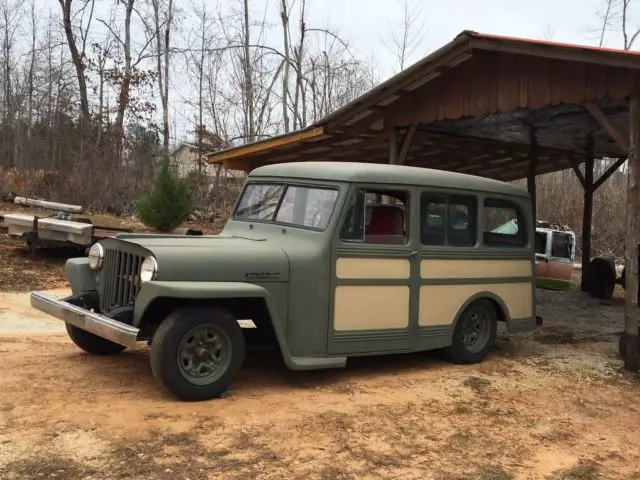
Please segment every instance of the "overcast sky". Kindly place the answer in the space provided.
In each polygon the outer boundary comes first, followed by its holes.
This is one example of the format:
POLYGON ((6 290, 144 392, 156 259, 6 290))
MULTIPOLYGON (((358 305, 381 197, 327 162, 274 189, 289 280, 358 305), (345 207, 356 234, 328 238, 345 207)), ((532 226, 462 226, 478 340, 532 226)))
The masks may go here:
MULTIPOLYGON (((415 21, 424 27, 421 33, 422 40, 406 63, 406 67, 450 41, 463 30, 473 30, 479 32, 597 46, 602 22, 598 14, 606 4, 605 0, 424 0, 422 15, 415 21)), ((404 0, 307 0, 308 14, 307 25, 313 27, 327 26, 347 40, 359 58, 374 58, 381 81, 398 71, 394 56, 385 45, 385 39, 389 39, 390 24, 401 22, 402 13, 400 3, 404 0)), ((249 0, 251 15, 257 22, 266 12, 266 18, 274 27, 268 34, 268 44, 280 46, 281 32, 279 28, 278 7, 280 0, 249 0)), ((176 78, 174 101, 174 125, 181 131, 183 121, 188 121, 180 104, 178 91, 185 84, 176 78)), ((620 48, 622 39, 619 32, 611 32, 605 39, 605 46, 620 48)), ((291 26, 297 22, 297 5, 291 13, 291 26)), ((186 7, 188 0, 176 0, 177 5, 186 7)))
MULTIPOLYGON (((473 30, 478 32, 530 38, 542 38, 549 36, 555 41, 584 44, 598 44, 593 29, 602 25, 596 13, 604 7, 605 0, 446 0, 442 1, 424 0, 423 16, 426 29, 421 47, 413 56, 411 63, 433 50, 450 41, 463 30, 473 30)), ((353 45, 366 56, 370 53, 375 53, 379 59, 379 66, 385 71, 384 65, 394 62, 381 40, 387 35, 389 22, 399 20, 402 12, 398 6, 399 0, 311 0, 310 21, 321 21, 328 20, 333 27, 338 27, 341 33, 349 37, 353 45)), ((612 47, 620 45, 619 39, 611 35, 606 44, 612 47)), ((262 4, 265 0, 252 0, 255 5, 262 4)))
MULTIPOLYGON (((606 5, 605 0, 423 0, 422 16, 415 23, 423 26, 421 33, 422 40, 408 60, 404 68, 450 41, 463 30, 473 30, 477 32, 589 45, 597 45, 602 22, 597 14, 606 5)), ((401 21, 402 11, 399 4, 404 0, 307 0, 308 15, 307 26, 314 28, 327 26, 341 37, 347 39, 357 57, 375 60, 378 76, 382 82, 398 70, 393 54, 385 47, 384 40, 389 38, 390 23, 401 21)), ((180 139, 193 121, 193 111, 185 105, 190 82, 184 78, 185 70, 177 61, 172 65, 177 71, 171 82, 172 91, 170 97, 172 124, 177 129, 174 133, 180 139)), ((260 21, 266 11, 266 21, 272 25, 264 42, 279 48, 282 38, 278 9, 281 0, 248 0, 253 21, 260 21)), ((200 4, 204 1, 215 11, 217 2, 225 8, 241 4, 241 0, 174 0, 174 4, 186 13, 181 22, 186 29, 195 21, 189 13, 191 3, 200 4)), ((107 18, 109 9, 115 4, 115 0, 99 0, 96 4, 96 18, 107 18)), ((621 48, 621 34, 612 31, 606 38, 605 46, 621 48)), ((57 0, 35 0, 45 8, 59 15, 60 9, 57 0)), ((296 34, 298 1, 291 13, 292 34, 296 34)), ((104 33, 99 31, 101 24, 93 22, 96 38, 104 38, 104 33)), ((631 18, 640 18, 632 12, 631 18)))

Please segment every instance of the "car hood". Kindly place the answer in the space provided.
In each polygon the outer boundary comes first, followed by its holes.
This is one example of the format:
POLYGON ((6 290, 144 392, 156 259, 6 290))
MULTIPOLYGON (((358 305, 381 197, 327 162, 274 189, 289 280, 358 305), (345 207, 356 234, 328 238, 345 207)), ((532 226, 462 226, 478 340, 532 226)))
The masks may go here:
POLYGON ((152 254, 156 259, 158 266, 157 280, 162 281, 287 281, 289 277, 289 262, 286 253, 271 242, 263 239, 255 239, 227 236, 197 236, 153 235, 126 236, 117 240, 139 245, 152 254))

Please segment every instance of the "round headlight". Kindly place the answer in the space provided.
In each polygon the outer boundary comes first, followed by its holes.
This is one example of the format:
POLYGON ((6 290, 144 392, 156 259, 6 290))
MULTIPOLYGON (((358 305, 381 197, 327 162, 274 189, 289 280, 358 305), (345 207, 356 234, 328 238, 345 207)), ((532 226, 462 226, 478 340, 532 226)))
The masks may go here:
POLYGON ((104 254, 104 250, 101 244, 95 242, 90 248, 88 254, 89 263, 89 267, 94 270, 101 268, 103 262, 104 254))
POLYGON ((153 280, 156 278, 158 269, 157 261, 154 257, 150 256, 145 258, 141 265, 140 270, 140 279, 141 283, 153 280))

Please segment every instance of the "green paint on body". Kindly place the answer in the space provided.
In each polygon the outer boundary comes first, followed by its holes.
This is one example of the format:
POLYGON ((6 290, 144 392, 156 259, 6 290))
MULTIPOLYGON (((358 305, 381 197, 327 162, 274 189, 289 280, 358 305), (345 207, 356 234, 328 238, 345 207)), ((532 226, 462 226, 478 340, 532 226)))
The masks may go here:
MULTIPOLYGON (((67 276, 75 292, 97 289, 103 313, 116 306, 133 308, 131 323, 150 337, 158 323, 170 312, 173 305, 212 303, 228 308, 239 319, 257 317, 262 328, 269 324, 287 366, 295 370, 342 367, 349 356, 372 355, 425 350, 450 346, 457 320, 471 300, 491 297, 487 291, 468 299, 449 326, 418 326, 420 286, 425 285, 448 285, 529 282, 534 295, 537 282, 535 277, 424 279, 420 278, 420 263, 425 259, 531 260, 533 272, 534 243, 530 195, 525 190, 503 182, 456 173, 400 166, 322 162, 304 162, 259 167, 249 175, 248 183, 276 182, 284 185, 329 187, 336 192, 334 206, 322 230, 267 220, 230 217, 220 235, 210 236, 188 236, 137 234, 122 234, 100 241, 111 258, 99 272, 90 271, 86 259, 71 259, 67 264, 67 276), (482 245, 483 213, 477 219, 476 244, 468 247, 422 246, 420 234, 421 208, 420 197, 425 193, 476 196, 478 206, 488 197, 510 201, 522 211, 528 230, 527 245, 518 247, 482 245), (406 328, 343 332, 333 329, 335 290, 339 285, 406 285, 409 289, 409 324, 406 328), (402 190, 406 193, 408 220, 407 242, 403 245, 375 244, 340 240, 341 227, 347 215, 352 195, 361 188, 402 190), (407 279, 337 279, 335 263, 340 258, 408 259, 411 273, 407 279), (154 256, 158 266, 156 279, 140 285, 135 271, 146 256, 154 256)), ((522 331, 535 329, 535 305, 534 301, 530 317, 512 324, 522 331)), ((496 297, 496 302, 505 310, 504 304, 496 297)), ((505 320, 509 323, 508 312, 504 311, 505 320)))

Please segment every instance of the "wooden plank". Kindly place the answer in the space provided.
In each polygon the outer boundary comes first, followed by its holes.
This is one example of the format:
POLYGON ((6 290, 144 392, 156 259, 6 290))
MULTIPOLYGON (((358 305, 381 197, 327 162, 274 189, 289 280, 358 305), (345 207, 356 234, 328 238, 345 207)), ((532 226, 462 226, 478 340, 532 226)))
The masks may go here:
POLYGON ((398 155, 397 163, 401 165, 404 164, 407 158, 407 155, 411 148, 413 141, 417 128, 417 123, 410 124, 410 126, 403 140, 402 147, 398 155))
POLYGON ((78 205, 74 205, 55 202, 33 199, 25 197, 20 197, 18 196, 14 198, 14 204, 22 205, 53 210, 62 210, 66 212, 77 213, 83 213, 83 207, 78 205))
POLYGON ((633 81, 633 72, 623 69, 611 69, 609 74, 607 76, 607 96, 616 99, 627 98, 631 93, 633 81))
POLYGON ((529 108, 538 109, 549 105, 550 101, 550 65, 548 60, 542 59, 529 69, 528 96, 529 108))
POLYGON ((320 137, 325 134, 324 127, 316 127, 270 138, 262 141, 250 143, 245 145, 207 155, 207 161, 210 163, 219 163, 225 160, 239 158, 285 146, 320 137))
POLYGON ((528 59, 521 59, 517 62, 518 80, 518 106, 521 108, 527 108, 529 104, 529 99, 528 95, 529 91, 529 69, 530 65, 528 59))
POLYGON ((587 102, 584 106, 589 112, 600 126, 606 131, 621 149, 624 153, 628 153, 629 147, 627 137, 620 132, 612 123, 597 104, 587 102))
POLYGON ((608 66, 613 66, 635 70, 640 70, 640 57, 626 53, 605 52, 601 51, 589 50, 585 48, 568 47, 559 45, 526 43, 518 41, 517 42, 483 38, 474 38, 471 42, 473 49, 481 49, 515 55, 534 56, 572 62, 579 62, 597 64, 608 66))
POLYGON ((607 92, 607 68, 599 65, 587 65, 586 70, 586 78, 585 97, 587 101, 597 101, 606 98, 607 92))
POLYGON ((576 104, 584 101, 586 97, 586 65, 583 63, 570 63, 565 65, 564 86, 562 90, 562 102, 567 103, 576 104))
POLYGON ((519 101, 519 75, 514 71, 513 64, 514 58, 504 58, 499 60, 498 89, 498 110, 504 112, 512 110, 518 107, 519 101))
POLYGON ((609 167, 607 171, 603 173, 600 177, 594 184, 594 191, 596 190, 622 166, 627 160, 627 158, 619 158, 614 164, 609 167))

